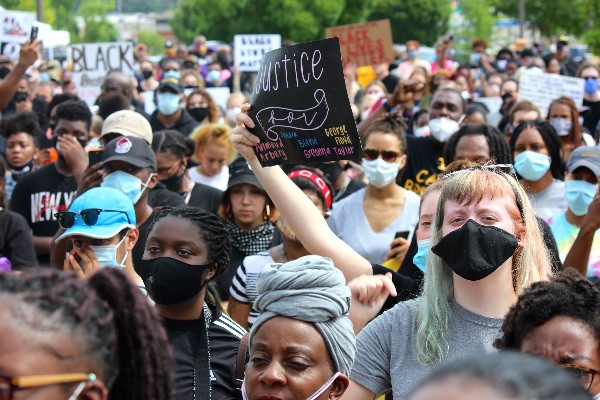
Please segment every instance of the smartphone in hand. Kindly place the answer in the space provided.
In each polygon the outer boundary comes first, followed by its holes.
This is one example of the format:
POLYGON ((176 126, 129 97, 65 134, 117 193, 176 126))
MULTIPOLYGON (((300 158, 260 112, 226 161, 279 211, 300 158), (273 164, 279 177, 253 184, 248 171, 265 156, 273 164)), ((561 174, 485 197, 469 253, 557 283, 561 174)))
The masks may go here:
POLYGON ((38 27, 34 26, 32 26, 30 34, 30 43, 37 39, 38 35, 38 27))

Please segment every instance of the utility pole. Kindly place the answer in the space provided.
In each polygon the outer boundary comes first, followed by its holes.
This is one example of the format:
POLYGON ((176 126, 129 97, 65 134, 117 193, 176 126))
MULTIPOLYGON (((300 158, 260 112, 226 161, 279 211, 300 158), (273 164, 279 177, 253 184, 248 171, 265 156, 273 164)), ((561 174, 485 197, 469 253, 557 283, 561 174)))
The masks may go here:
POLYGON ((44 22, 43 11, 43 0, 36 0, 37 4, 37 20, 40 22, 44 22))
POLYGON ((525 0, 519 0, 519 37, 522 38, 524 37, 524 33, 525 15, 525 0))

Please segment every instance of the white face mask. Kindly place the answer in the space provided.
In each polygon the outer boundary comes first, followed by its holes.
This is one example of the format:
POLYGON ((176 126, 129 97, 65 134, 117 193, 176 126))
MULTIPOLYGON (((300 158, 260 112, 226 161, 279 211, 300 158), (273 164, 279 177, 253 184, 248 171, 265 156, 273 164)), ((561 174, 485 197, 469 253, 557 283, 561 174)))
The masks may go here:
MULTIPOLYGON (((316 399, 322 394, 330 387, 337 377, 341 375, 341 372, 337 372, 322 386, 314 393, 309 397, 305 400, 314 400, 316 399)), ((242 384, 242 396, 243 400, 248 400, 248 395, 246 389, 246 382, 244 378, 244 382, 242 384)))
POLYGON ((377 188, 380 189, 388 185, 395 180, 399 171, 398 168, 399 165, 395 162, 387 162, 379 157, 374 160, 368 160, 364 159, 362 164, 365 175, 370 183, 377 188))
POLYGON ((428 124, 430 131, 431 136, 438 141, 444 143, 448 141, 451 136, 459 130, 459 124, 457 121, 444 117, 439 118, 431 119, 428 124))
POLYGON ((116 260, 118 247, 124 242, 126 237, 125 235, 118 244, 114 245, 94 246, 90 246, 96 256, 98 263, 100 267, 108 267, 123 268, 124 264, 128 254, 128 250, 125 254, 120 263, 116 260))

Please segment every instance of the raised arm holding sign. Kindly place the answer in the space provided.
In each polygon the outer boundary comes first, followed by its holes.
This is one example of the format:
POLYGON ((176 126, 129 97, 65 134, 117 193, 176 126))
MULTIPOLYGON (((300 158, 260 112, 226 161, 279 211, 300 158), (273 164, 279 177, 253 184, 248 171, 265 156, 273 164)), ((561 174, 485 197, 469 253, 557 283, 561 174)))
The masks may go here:
POLYGON ((260 138, 262 142, 254 148, 258 159, 263 166, 337 160, 361 160, 362 151, 344 82, 338 38, 334 38, 299 44, 271 51, 264 56, 260 66, 251 102, 253 106, 249 114, 257 123, 252 132, 260 138))

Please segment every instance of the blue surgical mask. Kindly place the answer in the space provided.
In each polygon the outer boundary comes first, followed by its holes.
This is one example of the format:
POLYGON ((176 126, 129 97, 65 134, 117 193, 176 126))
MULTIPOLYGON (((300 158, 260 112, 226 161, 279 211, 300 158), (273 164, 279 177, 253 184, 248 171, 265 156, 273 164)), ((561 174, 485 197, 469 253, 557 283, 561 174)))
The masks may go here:
POLYGON ((418 249, 416 254, 413 257, 413 264, 416 266, 425 274, 426 270, 426 261, 429 248, 429 239, 425 239, 417 241, 417 245, 418 249))
POLYGON ((39 81, 42 82, 50 81, 50 79, 49 74, 45 72, 41 72, 40 74, 39 72, 39 81))
POLYGON ((208 73, 207 80, 210 82, 217 82, 220 78, 221 74, 220 71, 216 70, 210 70, 208 73))
POLYGON ((122 171, 116 171, 104 177, 101 187, 110 187, 119 190, 129 197, 133 204, 136 204, 142 196, 143 191, 147 186, 152 177, 152 173, 145 184, 138 178, 132 175, 122 171))
POLYGON ((479 53, 473 53, 471 56, 471 62, 474 64, 479 64, 481 56, 481 54, 479 53))
POLYGON ((412 50, 408 50, 406 54, 408 59, 410 59, 411 60, 416 58, 416 51, 412 50))
POLYGON ((157 96, 157 107, 160 113, 164 115, 172 115, 180 109, 179 102, 180 104, 180 98, 179 94, 167 92, 163 93, 159 93, 157 96))
POLYGON ((551 159, 549 156, 536 152, 527 150, 521 153, 515 157, 514 163, 514 167, 517 173, 526 180, 533 181, 537 181, 550 169, 551 159))
POLYGON ((397 178, 398 170, 398 164, 395 162, 386 162, 379 156, 376 160, 369 160, 363 159, 363 170, 370 184, 380 189, 388 185, 397 178))
POLYGON ((182 79, 179 71, 171 70, 165 72, 164 72, 162 76, 162 79, 168 78, 170 77, 175 78, 178 80, 182 79))
POLYGON ((572 122, 569 121, 563 118, 554 118, 550 120, 550 124, 556 129, 558 136, 568 136, 571 132, 572 126, 573 126, 572 122))
POLYGON ((118 244, 114 245, 94 246, 90 246, 94 253, 98 261, 99 267, 110 267, 123 268, 124 264, 128 254, 128 250, 123 258, 120 263, 116 260, 118 247, 125 241, 125 235, 118 244))
POLYGON ((102 148, 102 146, 98 138, 93 138, 89 140, 87 146, 90 148, 102 148))
POLYGON ((596 185, 580 180, 566 180, 566 188, 565 197, 567 201, 569 209, 577 216, 582 216, 586 214, 592 201, 596 194, 596 185))
POLYGON ((421 137, 428 136, 430 133, 429 126, 426 125, 418 128, 414 131, 414 135, 417 137, 421 137))
POLYGON ((589 78, 587 78, 585 82, 584 89, 585 93, 589 95, 592 95, 597 92, 599 85, 599 83, 597 79, 589 78))

